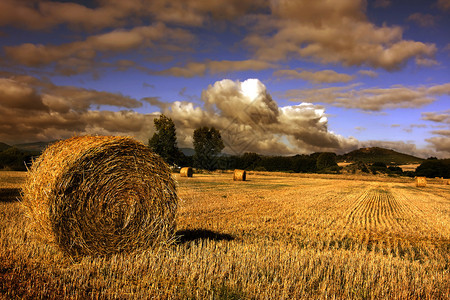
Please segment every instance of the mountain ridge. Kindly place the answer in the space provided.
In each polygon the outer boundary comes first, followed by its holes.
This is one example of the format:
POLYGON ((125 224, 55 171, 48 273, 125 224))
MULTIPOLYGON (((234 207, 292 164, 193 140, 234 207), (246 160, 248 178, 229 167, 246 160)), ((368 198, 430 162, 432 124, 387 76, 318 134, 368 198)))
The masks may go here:
POLYGON ((350 161, 355 162, 360 161, 366 163, 382 162, 387 165, 396 164, 400 165, 405 164, 419 164, 426 159, 424 159, 411 155, 403 153, 390 149, 383 148, 379 147, 367 147, 354 150, 338 157, 339 160, 344 161, 350 161))
POLYGON ((42 152, 48 145, 52 144, 58 140, 52 140, 54 141, 42 142, 43 141, 28 143, 24 143, 12 145, 15 147, 19 149, 19 150, 33 152, 42 152))
POLYGON ((12 146, 9 145, 5 143, 1 142, 0 143, 0 152, 4 151, 12 147, 12 146))

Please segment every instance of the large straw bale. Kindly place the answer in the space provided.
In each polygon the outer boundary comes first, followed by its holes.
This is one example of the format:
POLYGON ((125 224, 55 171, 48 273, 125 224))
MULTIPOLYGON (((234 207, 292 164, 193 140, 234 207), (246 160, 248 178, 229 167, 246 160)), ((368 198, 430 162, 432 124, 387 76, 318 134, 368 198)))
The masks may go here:
POLYGON ((234 170, 233 179, 235 181, 245 181, 246 179, 246 171, 244 170, 236 169, 234 170))
POLYGON ((178 202, 175 183, 171 176, 170 169, 159 156, 150 151, 148 147, 130 138, 103 136, 83 136, 61 141, 49 146, 33 164, 28 173, 27 181, 22 192, 23 203, 30 221, 29 229, 45 241, 55 244, 62 250, 72 256, 89 255, 93 254, 104 255, 121 252, 128 252, 149 247, 168 242, 173 238, 175 226, 175 216, 178 202))
POLYGON ((193 171, 192 167, 184 167, 182 168, 181 168, 180 172, 180 176, 183 177, 192 177, 193 175, 193 171))
POLYGON ((415 180, 416 187, 424 187, 428 184, 427 183, 426 177, 416 177, 415 180))

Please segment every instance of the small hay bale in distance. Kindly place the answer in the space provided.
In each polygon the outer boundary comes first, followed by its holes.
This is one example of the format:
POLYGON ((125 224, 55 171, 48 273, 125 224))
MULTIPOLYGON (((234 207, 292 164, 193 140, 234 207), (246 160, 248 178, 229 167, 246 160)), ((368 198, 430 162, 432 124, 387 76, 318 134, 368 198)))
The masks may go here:
POLYGON ((29 229, 44 241, 55 244, 64 252, 74 257, 88 255, 106 255, 143 249, 168 242, 174 237, 176 211, 178 200, 175 183, 168 165, 145 145, 130 138, 105 136, 83 136, 57 142, 47 148, 33 164, 28 173, 27 180, 22 192, 23 204, 30 220, 29 229))
POLYGON ((445 184, 445 179, 442 177, 435 177, 437 183, 440 184, 445 184))
POLYGON ((244 170, 236 169, 234 170, 233 179, 235 181, 245 181, 246 179, 246 171, 244 170))
POLYGON ((180 173, 180 177, 192 177, 193 175, 193 169, 190 167, 183 167, 182 169, 181 167, 180 173))
POLYGON ((428 184, 427 183, 426 177, 416 177, 415 180, 416 187, 424 187, 428 184))

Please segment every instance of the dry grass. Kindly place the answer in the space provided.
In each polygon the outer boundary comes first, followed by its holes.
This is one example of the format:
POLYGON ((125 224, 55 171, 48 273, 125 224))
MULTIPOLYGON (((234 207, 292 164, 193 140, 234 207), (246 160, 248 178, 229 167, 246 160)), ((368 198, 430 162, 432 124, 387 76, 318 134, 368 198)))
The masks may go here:
POLYGON ((0 171, 0 202, 15 202, 19 198, 21 189, 24 181, 26 177, 26 172, 10 171, 0 171))
POLYGON ((415 172, 415 170, 421 165, 419 164, 408 164, 404 165, 399 165, 399 166, 402 170, 404 172, 408 171, 415 172))
POLYGON ((390 182, 384 177, 317 176, 285 174, 253 173, 247 182, 232 181, 229 173, 221 174, 198 174, 194 179, 177 177, 181 201, 177 220, 179 241, 176 245, 150 251, 116 255, 108 258, 85 258, 74 264, 54 249, 31 239, 23 231, 25 220, 17 202, 0 202, 0 293, 9 298, 103 298, 214 299, 449 299, 450 292, 450 186, 433 184, 417 189, 413 180, 398 178, 390 182))
POLYGON ((130 138, 105 136, 81 136, 58 142, 48 147, 34 163, 28 174, 23 190, 23 204, 30 221, 30 233, 38 235, 44 242, 56 244, 63 251, 75 257, 84 255, 99 254, 103 255, 142 248, 147 248, 161 242, 167 242, 173 236, 175 227, 175 215, 178 201, 175 185, 169 168, 160 157, 150 151, 148 147, 130 138))
POLYGON ((338 163, 337 163, 339 167, 345 167, 350 165, 354 163, 344 162, 340 162, 338 163))

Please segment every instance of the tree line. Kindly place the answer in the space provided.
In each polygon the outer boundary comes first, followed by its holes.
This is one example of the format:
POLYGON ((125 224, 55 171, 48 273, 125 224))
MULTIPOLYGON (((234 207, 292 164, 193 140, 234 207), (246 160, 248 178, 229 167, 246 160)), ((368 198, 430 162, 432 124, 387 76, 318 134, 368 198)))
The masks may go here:
MULTIPOLYGON (((186 156, 177 148, 176 131, 175 125, 171 119, 162 114, 159 118, 154 120, 156 132, 149 141, 149 147, 171 165, 188 166, 207 170, 226 169, 240 169, 260 171, 274 171, 304 173, 340 173, 342 168, 337 165, 337 154, 328 152, 316 153, 308 155, 280 156, 265 156, 250 152, 239 155, 222 155, 221 152, 225 147, 219 131, 213 127, 202 127, 195 130, 193 134, 193 143, 195 152, 194 156, 186 156)), ((382 162, 375 162, 369 164, 358 161, 347 167, 347 171, 355 173, 359 171, 364 173, 415 176, 438 177, 450 178, 450 160, 439 160, 435 158, 430 158, 422 163, 415 172, 404 172, 399 166, 388 166, 382 162)))
POLYGON ((339 168, 336 162, 336 155, 333 153, 320 153, 313 155, 297 155, 292 157, 276 156, 262 156, 256 153, 247 152, 241 155, 222 155, 221 151, 225 148, 220 132, 213 127, 201 127, 193 131, 193 143, 195 154, 191 157, 184 155, 177 146, 176 131, 174 122, 162 113, 159 118, 154 119, 155 132, 148 142, 149 146, 154 152, 158 154, 170 165, 187 166, 208 170, 225 169, 236 169, 276 171, 307 172, 315 172, 319 171, 338 172, 339 168))
POLYGON ((162 157, 169 165, 188 166, 194 166, 198 168, 209 170, 217 169, 217 165, 221 152, 225 147, 219 131, 213 127, 202 127, 195 130, 193 134, 193 142, 195 153, 193 157, 186 156, 177 146, 176 130, 174 122, 163 114, 161 114, 159 118, 154 119, 155 133, 149 140, 148 144, 151 149, 162 157))
MULTIPOLYGON (((337 165, 338 155, 329 152, 315 153, 308 155, 280 156, 265 156, 251 152, 247 152, 240 155, 228 155, 220 153, 225 147, 219 130, 213 127, 201 127, 194 130, 193 137, 194 155, 190 156, 184 154, 177 146, 176 130, 175 125, 171 118, 162 114, 154 120, 155 132, 148 142, 149 147, 163 158, 169 165, 181 167, 188 166, 200 169, 215 170, 241 169, 259 171, 274 171, 304 173, 340 173, 343 169, 337 165)), ((438 177, 450 178, 450 159, 439 159, 432 157, 422 162, 415 172, 403 172, 399 166, 388 166, 382 162, 374 162, 370 164, 359 161, 346 167, 346 171, 353 173, 359 172, 377 174, 387 174, 409 176, 423 176, 431 178, 438 177)), ((12 170, 23 171, 31 164, 32 158, 39 155, 39 153, 22 151, 14 146, 0 152, 0 170, 12 170)))
POLYGON ((15 147, 10 147, 0 152, 0 170, 26 171, 28 166, 30 166, 33 158, 41 154, 37 152, 23 151, 15 147))

